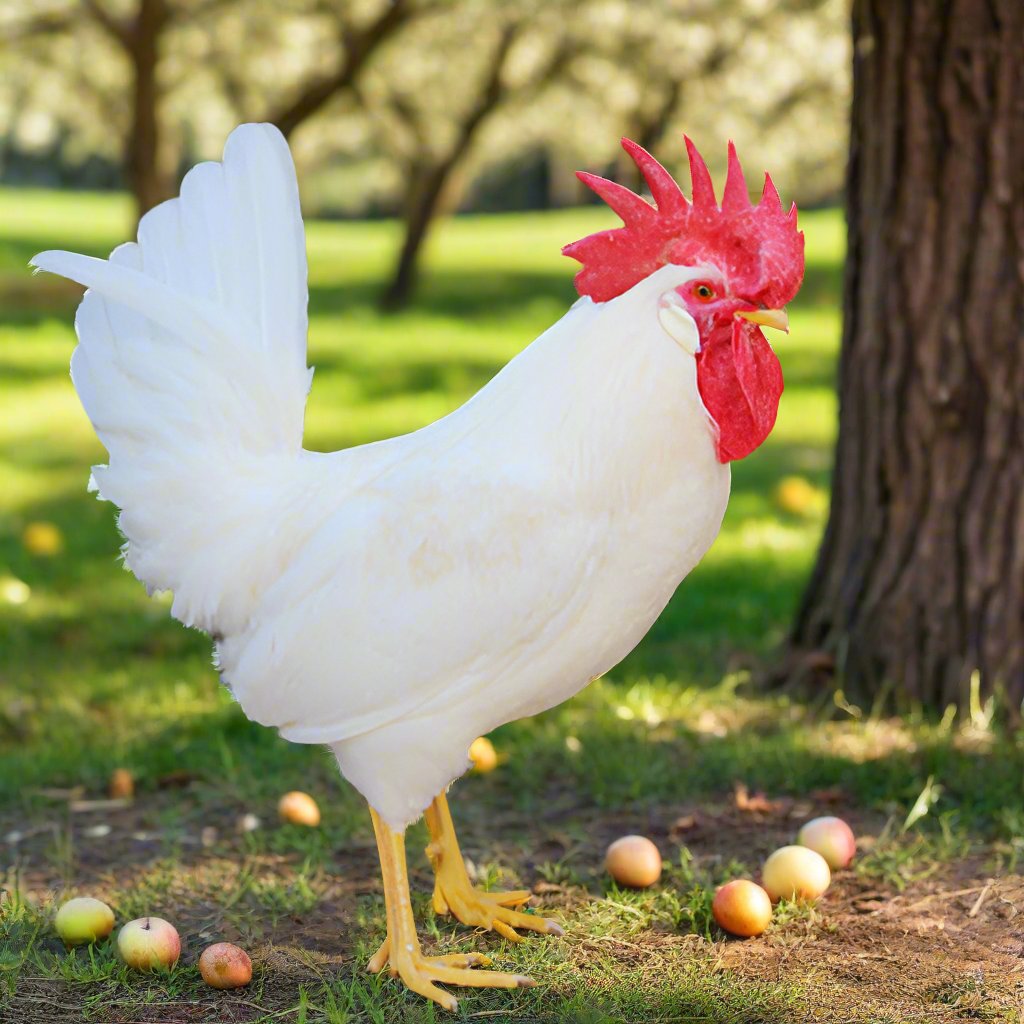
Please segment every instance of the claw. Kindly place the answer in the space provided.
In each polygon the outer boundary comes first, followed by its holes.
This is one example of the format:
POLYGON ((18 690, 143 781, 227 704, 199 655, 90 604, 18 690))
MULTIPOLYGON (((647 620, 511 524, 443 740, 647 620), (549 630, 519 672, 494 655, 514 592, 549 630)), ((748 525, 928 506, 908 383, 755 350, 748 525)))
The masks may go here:
POLYGON ((387 965, 389 956, 389 939, 386 938, 367 964, 367 970, 371 973, 378 974, 387 965))
POLYGON ((563 929, 554 921, 516 910, 531 898, 530 891, 489 892, 477 889, 471 884, 458 843, 445 796, 441 793, 432 803, 425 816, 432 838, 425 850, 436 875, 433 899, 434 910, 439 914, 449 913, 466 925, 495 931, 510 942, 521 942, 520 930, 555 935, 564 935, 563 929))

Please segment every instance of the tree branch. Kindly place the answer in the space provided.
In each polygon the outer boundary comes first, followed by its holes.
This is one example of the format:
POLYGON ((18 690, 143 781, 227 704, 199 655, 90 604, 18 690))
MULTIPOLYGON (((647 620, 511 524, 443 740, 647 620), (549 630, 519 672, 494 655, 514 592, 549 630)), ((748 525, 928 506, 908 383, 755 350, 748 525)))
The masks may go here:
POLYGON ((408 0, 390 0, 387 6, 376 19, 366 26, 358 29, 343 24, 341 28, 344 45, 344 53, 339 66, 333 73, 315 78, 306 84, 293 100, 268 118, 288 137, 300 124, 315 114, 335 95, 351 86, 371 56, 412 14, 408 0))
POLYGON ((82 4, 86 10, 97 24, 101 27, 120 45, 126 49, 130 48, 131 40, 131 31, 130 26, 114 17, 101 2, 101 0, 82 0, 82 4))
POLYGON ((41 36, 57 35, 72 29, 78 20, 74 13, 64 12, 60 14, 52 12, 40 15, 12 28, 5 32, 4 42, 7 46, 25 40, 41 36))

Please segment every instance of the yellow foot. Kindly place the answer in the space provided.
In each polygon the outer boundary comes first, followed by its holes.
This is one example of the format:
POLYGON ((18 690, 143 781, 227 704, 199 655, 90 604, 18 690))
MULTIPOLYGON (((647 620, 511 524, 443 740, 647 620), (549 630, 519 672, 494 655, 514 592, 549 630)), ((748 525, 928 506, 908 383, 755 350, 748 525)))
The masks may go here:
POLYGON ((464 924, 496 931, 511 942, 523 941, 516 929, 560 936, 565 932, 556 922, 536 915, 525 914, 515 909, 531 897, 527 890, 508 892, 488 892, 472 887, 459 847, 445 796, 443 794, 435 799, 425 814, 432 841, 425 850, 436 875, 433 905, 438 914, 450 913, 464 924))
POLYGON ((517 929, 561 936, 565 931, 554 921, 540 916, 523 913, 513 909, 528 900, 530 893, 514 892, 508 893, 483 891, 473 887, 468 880, 448 877, 457 873, 439 869, 433 900, 434 910, 440 914, 450 913, 464 924, 495 931, 510 941, 517 942, 523 941, 517 929))
POLYGON ((367 964, 369 972, 378 973, 387 966, 392 977, 399 977, 410 990, 436 1002, 447 1010, 455 1011, 458 1004, 456 997, 436 987, 437 983, 474 987, 516 988, 533 987, 536 983, 527 976, 492 971, 476 972, 472 968, 489 966, 493 961, 479 953, 457 954, 429 957, 423 955, 417 941, 396 945, 396 952, 392 953, 390 935, 367 964))

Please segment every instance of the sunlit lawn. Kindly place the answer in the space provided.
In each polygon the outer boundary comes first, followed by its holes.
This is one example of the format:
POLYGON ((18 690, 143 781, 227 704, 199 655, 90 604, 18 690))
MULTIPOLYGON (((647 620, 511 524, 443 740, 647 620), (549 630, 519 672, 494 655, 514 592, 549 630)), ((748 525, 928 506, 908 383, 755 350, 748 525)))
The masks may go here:
MULTIPOLYGON (((122 916, 161 911, 192 933, 187 965, 211 935, 268 943, 250 1002, 289 1020, 431 1019, 395 986, 357 971, 383 926, 365 809, 319 749, 293 747, 245 720, 216 682, 206 638, 181 628, 118 564, 113 509, 85 493, 89 465, 104 460, 67 378, 76 292, 52 278, 30 278, 26 261, 40 248, 63 247, 103 255, 123 238, 127 206, 119 197, 7 191, 0 193, 0 867, 29 902, 8 902, 6 948, 0 947, 0 991, 35 992, 59 976, 57 1003, 76 1007, 89 992, 101 1020, 165 1019, 151 1006, 206 999, 186 965, 158 985, 128 979, 107 948, 96 960, 62 959, 46 925, 46 894, 59 884, 108 894, 122 916), (47 790, 73 787, 101 796, 112 768, 124 765, 139 778, 139 800, 131 810, 75 816, 47 790), (274 799, 292 787, 314 791, 326 814, 322 829, 305 833, 272 825, 274 799), (21 539, 26 525, 52 521, 63 534, 64 551, 49 557, 28 553, 21 539), (273 959, 290 942, 336 959, 292 962, 291 974, 273 959), (239 838, 231 825, 244 812, 255 811, 268 826, 239 838), (107 837, 86 834, 97 823, 112 826, 107 837)), ((506 760, 495 774, 465 780, 453 791, 456 816, 466 824, 466 846, 484 865, 505 866, 528 885, 545 880, 570 929, 569 944, 531 942, 499 954, 552 984, 527 994, 466 994, 463 1007, 519 1020, 793 1020, 825 998, 808 976, 724 969, 707 922, 709 888, 737 857, 750 868, 793 830, 783 811, 766 812, 760 831, 738 821, 731 794, 735 780, 813 805, 812 792, 826 788, 866 830, 890 829, 862 865, 862 877, 898 889, 931 864, 970 852, 975 833, 1002 865, 1014 865, 1024 827, 1019 746, 974 724, 880 720, 867 709, 836 710, 830 691, 814 707, 753 693, 742 670, 768 655, 785 633, 822 530, 836 411, 834 379, 843 230, 837 210, 805 214, 809 274, 792 310, 792 334, 777 345, 788 381, 778 424, 765 448, 735 468, 733 496, 721 537, 638 649, 606 680, 541 719, 507 726, 494 739, 506 760), (657 836, 671 865, 666 885, 653 894, 606 893, 598 854, 607 837, 631 828, 657 836), (920 832, 895 833, 930 775, 945 788, 920 832), (722 826, 694 836, 669 831, 674 818, 697 807, 724 807, 722 826), (799 508, 779 502, 777 486, 793 474, 811 483, 811 499, 799 508), (650 939, 669 935, 688 937, 683 950, 650 939)), ((373 303, 398 238, 393 223, 313 223, 308 227, 311 295, 310 361, 317 369, 307 420, 307 447, 330 450, 412 430, 457 406, 571 304, 573 265, 558 254, 561 244, 610 224, 609 214, 595 210, 451 220, 434 237, 414 309, 384 318, 373 303)), ((828 920, 804 907, 761 944, 801 942, 828 920)), ((440 921, 428 930, 438 945, 464 948, 465 932, 440 921)), ((232 1004, 232 1020, 265 1018, 232 1004)))

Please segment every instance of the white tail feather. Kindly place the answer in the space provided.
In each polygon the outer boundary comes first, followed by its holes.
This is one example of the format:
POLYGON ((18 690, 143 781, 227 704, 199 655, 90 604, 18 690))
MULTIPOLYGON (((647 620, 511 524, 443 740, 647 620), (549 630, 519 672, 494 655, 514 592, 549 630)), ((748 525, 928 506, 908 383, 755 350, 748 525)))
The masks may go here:
POLYGON ((285 139, 270 125, 243 125, 228 138, 223 164, 200 164, 185 177, 180 198, 161 204, 141 220, 137 242, 118 247, 107 261, 55 250, 34 258, 35 267, 70 278, 89 288, 75 318, 79 343, 72 360, 72 377, 81 401, 110 457, 109 465, 93 469, 100 495, 120 506, 127 564, 149 588, 175 591, 174 614, 183 621, 214 632, 232 631, 243 623, 253 599, 279 573, 283 554, 274 543, 275 526, 286 508, 299 462, 305 401, 312 373, 306 368, 306 259, 294 169, 285 139))

